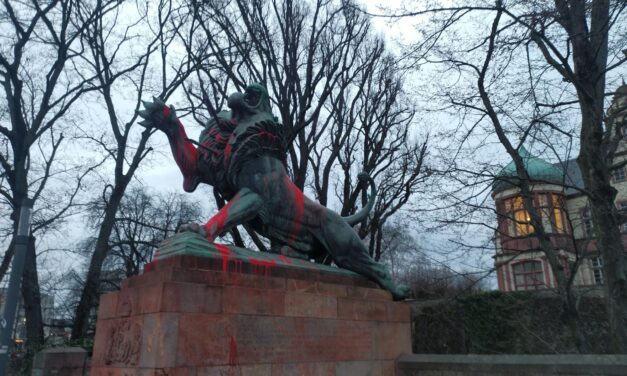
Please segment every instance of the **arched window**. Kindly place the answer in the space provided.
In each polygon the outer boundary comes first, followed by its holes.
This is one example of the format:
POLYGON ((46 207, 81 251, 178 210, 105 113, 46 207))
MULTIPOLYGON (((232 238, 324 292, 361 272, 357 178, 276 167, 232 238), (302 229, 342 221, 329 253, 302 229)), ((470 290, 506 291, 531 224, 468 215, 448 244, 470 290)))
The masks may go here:
POLYGON ((523 261, 512 265, 515 288, 517 290, 533 290, 540 289, 545 287, 545 283, 543 270, 541 261, 533 260, 523 261))

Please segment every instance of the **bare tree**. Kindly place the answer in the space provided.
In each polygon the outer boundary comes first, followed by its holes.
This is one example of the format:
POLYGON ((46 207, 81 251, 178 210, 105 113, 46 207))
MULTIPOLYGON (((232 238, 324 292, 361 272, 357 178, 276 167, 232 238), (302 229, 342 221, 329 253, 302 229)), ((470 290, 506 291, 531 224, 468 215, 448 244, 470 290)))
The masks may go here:
POLYGON ((466 271, 458 272, 449 266, 430 257, 429 252, 422 248, 419 241, 414 237, 409 221, 403 220, 394 220, 386 223, 381 238, 382 256, 381 261, 388 265, 394 280, 410 287, 412 297, 416 299, 454 299, 460 296, 479 292, 487 288, 486 274, 482 271, 466 271))
POLYGON ((389 179, 386 183, 380 182, 380 197, 372 221, 362 224, 362 236, 372 233, 372 255, 379 258, 376 232, 381 229, 386 220, 408 201, 421 179, 422 158, 426 151, 425 145, 413 141, 409 130, 413 123, 414 112, 406 100, 400 84, 401 75, 381 40, 373 37, 370 21, 347 2, 321 0, 310 3, 274 0, 253 2, 238 1, 230 3, 192 3, 189 8, 192 15, 191 29, 202 37, 192 39, 203 43, 186 43, 187 51, 198 64, 196 80, 186 84, 186 92, 194 110, 200 109, 199 102, 208 111, 195 111, 195 117, 201 123, 221 110, 229 90, 233 88, 243 88, 247 82, 258 81, 267 86, 291 142, 288 152, 288 167, 297 186, 302 189, 309 183, 321 203, 327 206, 335 188, 334 181, 336 174, 343 175, 337 190, 339 199, 343 201, 342 215, 353 213, 358 202, 367 203, 366 194, 360 195, 365 186, 358 184, 356 164, 379 180, 389 179), (392 180, 386 168, 392 166, 399 169, 392 180))
MULTIPOLYGON (((23 200, 28 196, 35 200, 35 211, 32 234, 45 230, 68 215, 81 188, 81 184, 88 171, 56 164, 64 139, 62 123, 79 97, 95 88, 94 76, 81 76, 76 64, 81 55, 80 34, 95 18, 94 12, 82 9, 81 3, 70 0, 56 0, 45 2, 33 1, 28 3, 4 1, 0 7, 0 31, 3 41, 0 51, 0 82, 2 86, 0 120, 0 189, 1 205, 11 212, 11 232, 14 237, 19 212, 23 200), (76 173, 78 177, 73 186, 67 186, 61 195, 51 195, 47 188, 57 185, 68 177, 67 173, 76 173), (83 14, 85 22, 77 22, 79 13, 83 14)), ((43 339, 40 302, 37 298, 39 286, 37 275, 34 244, 31 245, 24 274, 23 294, 27 295, 29 308, 27 312, 29 342, 35 346, 43 339)), ((0 266, 0 279, 5 275, 13 254, 12 239, 0 266)), ((99 12, 105 13, 109 11, 113 2, 100 2, 97 8, 99 12)))
MULTIPOLYGON (((297 186, 304 187, 309 165, 308 157, 312 138, 321 131, 318 126, 327 126, 327 122, 320 122, 320 115, 328 98, 342 76, 349 74, 355 51, 354 46, 362 44, 369 33, 370 25, 358 13, 346 14, 344 5, 331 1, 319 0, 312 4, 289 1, 234 2, 230 4, 219 3, 195 4, 191 9, 200 34, 206 42, 195 49, 188 47, 198 61, 203 61, 201 82, 209 82, 224 97, 232 87, 241 89, 249 82, 256 81, 264 83, 270 91, 283 124, 294 143, 289 150, 290 168, 297 186), (220 85, 218 79, 227 78, 225 84, 220 85)), ((196 92, 197 97, 211 99, 211 95, 196 92)), ((204 102, 208 108, 213 108, 210 103, 204 102)))
MULTIPOLYGON (((624 66, 627 59, 622 51, 627 45, 625 37, 625 3, 621 1, 556 1, 548 3, 527 3, 503 1, 456 5, 428 4, 425 8, 404 13, 406 15, 432 17, 435 28, 427 31, 423 40, 413 49, 414 65, 426 62, 445 64, 458 81, 473 88, 465 92, 462 85, 446 88, 449 103, 467 113, 474 112, 473 126, 462 138, 464 143, 469 143, 469 136, 483 129, 482 124, 490 124, 498 142, 504 147, 516 166, 517 182, 537 238, 557 279, 559 292, 563 300, 564 317, 573 331, 579 334, 576 301, 572 291, 572 276, 568 276, 543 227, 541 215, 533 206, 528 173, 518 149, 527 140, 535 140, 557 155, 565 155, 559 139, 569 137, 567 118, 577 111, 581 121, 579 138, 563 144, 579 144, 578 162, 584 182, 584 194, 588 197, 597 229, 598 245, 605 260, 606 298, 615 351, 627 352, 627 262, 619 227, 623 220, 615 205, 616 191, 611 184, 611 170, 616 167, 615 152, 624 130, 605 121, 606 97, 606 82, 611 72, 624 66), (460 25, 478 15, 485 17, 492 14, 492 24, 475 23, 478 37, 463 48, 457 42, 453 49, 449 36, 459 42, 460 25)), ((579 351, 586 351, 585 339, 577 334, 579 351)), ((576 268, 581 259, 577 258, 571 266, 576 268)))
POLYGON ((91 311, 97 304, 100 280, 103 264, 110 250, 110 239, 116 224, 116 216, 126 191, 140 165, 152 150, 148 145, 148 140, 154 131, 144 129, 137 140, 137 111, 146 92, 158 93, 159 98, 167 99, 192 71, 190 61, 184 57, 176 61, 168 56, 168 49, 176 38, 182 23, 172 1, 164 0, 155 5, 157 9, 137 7, 118 8, 111 15, 99 14, 98 21, 90 25, 82 35, 82 40, 90 55, 85 56, 84 63, 89 65, 96 74, 99 85, 98 96, 104 103, 107 113, 107 126, 113 135, 112 140, 108 135, 95 133, 93 128, 85 130, 84 138, 98 146, 113 161, 113 181, 106 180, 102 195, 102 215, 97 236, 79 303, 76 308, 72 337, 79 340, 85 336, 91 311), (130 103, 124 101, 128 87, 134 88, 130 105, 136 110, 129 114, 122 111, 130 103), (128 17, 135 13, 136 20, 128 26, 121 19, 121 11, 128 17), (150 78, 156 69, 159 79, 155 82, 150 78), (147 29, 153 31, 146 36, 147 29))
MULTIPOLYGON (((127 192, 120 205, 109 244, 110 249, 104 266, 108 272, 119 269, 124 278, 139 274, 146 263, 150 261, 159 243, 175 233, 182 224, 198 222, 201 215, 199 208, 179 194, 158 194, 143 187, 136 187, 127 192)), ((100 213, 101 209, 95 212, 100 213)))
MULTIPOLYGON (((312 161, 314 181, 324 181, 328 185, 329 173, 335 162, 334 156, 342 170, 341 189, 336 189, 336 196, 343 202, 341 213, 346 216, 354 211, 360 197, 362 206, 366 206, 367 200, 366 192, 358 189, 352 177, 358 172, 355 165, 362 171, 366 171, 378 182, 377 201, 369 219, 361 223, 359 230, 361 237, 369 236, 369 254, 376 260, 380 259, 383 251, 382 244, 383 230, 387 221, 406 205, 411 197, 416 195, 428 174, 425 173, 423 164, 427 149, 427 140, 419 142, 410 134, 416 113, 408 96, 404 93, 401 81, 403 75, 396 62, 390 55, 377 56, 373 51, 377 51, 376 42, 373 47, 365 45, 363 53, 370 61, 371 66, 356 74, 350 81, 339 102, 334 104, 335 108, 330 117, 334 128, 330 133, 336 141, 332 142, 330 157, 322 163, 321 154, 318 150, 325 148, 324 141, 316 140, 314 146, 314 155, 318 158, 317 162, 312 161), (357 91, 347 107, 346 101, 351 95, 349 89, 352 85, 357 91), (326 175, 321 179, 317 178, 321 171, 326 175), (343 126, 345 134, 338 130, 343 126), (336 140, 339 135, 345 139, 336 140)), ((323 190, 316 187, 317 194, 324 197, 323 190)))

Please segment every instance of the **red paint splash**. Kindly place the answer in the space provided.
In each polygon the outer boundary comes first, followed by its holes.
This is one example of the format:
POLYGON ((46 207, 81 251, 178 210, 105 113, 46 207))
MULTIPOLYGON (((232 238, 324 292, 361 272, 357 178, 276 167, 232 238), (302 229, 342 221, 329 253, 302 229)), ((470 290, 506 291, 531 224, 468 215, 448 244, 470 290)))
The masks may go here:
POLYGON ((167 106, 164 106, 163 111, 163 115, 165 119, 169 118, 171 113, 171 109, 167 106))
POLYGON ((227 168, 230 162, 232 151, 232 145, 231 143, 227 143, 224 149, 224 167, 227 168))
POLYGON ((228 264, 230 256, 230 249, 227 245, 220 244, 215 243, 213 244, 220 253, 222 257, 222 270, 225 272, 229 271, 228 270, 228 264))
POLYGON ((177 129, 173 139, 170 139, 170 146, 175 160, 184 177, 184 188, 187 192, 192 190, 192 184, 193 176, 196 170, 197 164, 197 159, 198 155, 195 146, 190 142, 188 140, 184 127, 181 122, 177 120, 177 129))
POLYGON ((301 229, 304 215, 304 196, 302 191, 286 176, 286 186, 292 191, 294 206, 293 210, 294 215, 290 237, 294 241, 297 239, 301 229))
POLYGON ((156 265, 157 261, 153 261, 144 265, 144 273, 150 272, 156 270, 156 265))
POLYGON ((229 353, 229 357, 228 362, 229 366, 233 366, 237 365, 238 361, 237 346, 237 344, 233 336, 230 337, 229 353))
POLYGON ((207 234, 207 238, 210 242, 212 241, 223 232, 225 224, 228 218, 228 213, 230 206, 234 204, 239 198, 239 196, 235 196, 232 200, 227 203, 223 208, 219 210, 217 214, 212 217, 204 226, 207 234))
POLYGON ((277 136, 274 134, 270 132, 266 131, 261 131, 257 134, 262 138, 263 138, 274 141, 275 140, 277 139, 277 136))
POLYGON ((235 265, 234 270, 235 272, 239 273, 243 273, 243 261, 241 260, 233 260, 235 265))
POLYGON ((177 123, 178 140, 177 147, 184 154, 185 164, 186 165, 180 168, 183 169, 185 167, 186 172, 190 173, 193 172, 196 166, 197 151, 194 145, 189 141, 184 127, 179 120, 177 123), (180 145, 181 142, 184 145, 180 145))
POLYGON ((280 261, 281 261, 286 264, 290 265, 292 264, 291 259, 287 257, 284 255, 279 255, 278 257, 280 261))
POLYGON ((248 260, 250 262, 252 266, 252 270, 253 274, 268 276, 270 275, 270 269, 276 266, 276 261, 272 260, 260 260, 253 258, 252 258, 248 260))

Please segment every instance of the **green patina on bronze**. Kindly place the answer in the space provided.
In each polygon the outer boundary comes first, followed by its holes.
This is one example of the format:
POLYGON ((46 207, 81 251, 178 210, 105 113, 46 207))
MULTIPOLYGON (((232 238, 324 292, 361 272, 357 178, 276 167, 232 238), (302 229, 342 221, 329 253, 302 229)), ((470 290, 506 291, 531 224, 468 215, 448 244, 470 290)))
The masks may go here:
MULTIPOLYGON (((370 183, 371 193, 368 205, 353 216, 343 217, 310 199, 291 181, 286 171, 285 160, 287 145, 283 128, 272 113, 269 95, 265 87, 259 84, 252 84, 242 93, 234 93, 228 99, 229 112, 222 112, 208 123, 197 144, 189 140, 173 109, 155 97, 154 103, 144 102, 146 110, 139 112, 144 119, 142 125, 162 130, 168 137, 174 157, 184 177, 184 190, 193 191, 200 182, 212 185, 229 203, 204 225, 190 224, 181 227, 181 231, 196 232, 211 242, 235 226, 246 224, 278 246, 273 248, 273 252, 291 256, 296 255, 305 260, 318 259, 328 254, 338 266, 365 276, 391 292, 395 299, 402 299, 408 294, 408 288, 394 284, 384 266, 372 260, 365 245, 351 226, 365 219, 373 205, 376 192, 372 179, 365 173, 360 174, 359 178, 370 183), (200 145, 197 150, 192 144, 200 145)), ((215 245, 219 251, 221 245, 215 245)))
POLYGON ((291 258, 267 252, 258 252, 243 248, 232 246, 220 246, 210 243, 199 234, 194 232, 181 232, 163 241, 159 246, 159 250, 154 259, 157 262, 175 256, 194 256, 213 259, 220 263, 225 263, 226 267, 224 271, 229 271, 238 270, 240 263, 250 263, 252 260, 268 267, 268 273, 272 268, 279 267, 286 267, 298 269, 306 271, 315 271, 350 277, 358 276, 358 274, 347 270, 322 264, 314 263, 304 260, 291 258))

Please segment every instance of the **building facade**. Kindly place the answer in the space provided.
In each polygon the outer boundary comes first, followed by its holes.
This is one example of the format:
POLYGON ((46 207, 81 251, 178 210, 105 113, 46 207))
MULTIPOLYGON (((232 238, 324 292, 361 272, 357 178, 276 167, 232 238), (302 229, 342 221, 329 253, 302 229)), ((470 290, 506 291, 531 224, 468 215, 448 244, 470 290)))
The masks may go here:
MULTIPOLYGON (((534 207, 541 216, 543 228, 549 237, 567 274, 570 275, 569 267, 578 258, 582 259, 573 280, 575 286, 601 286, 603 282, 603 261, 596 243, 595 234, 595 226, 592 220, 587 197, 582 193, 583 183, 581 173, 575 159, 552 164, 528 152, 525 148, 521 147, 519 152, 530 178, 530 185, 534 207)), ((557 282, 533 228, 529 213, 525 210, 519 188, 516 183, 516 168, 513 162, 501 170, 492 186, 492 196, 495 202, 498 223, 495 235, 496 255, 494 256, 499 290, 504 291, 532 290, 557 287, 557 282)), ((623 84, 617 91, 613 102, 608 111, 608 118, 618 123, 624 122, 627 114, 627 85, 623 84)), ((617 190, 616 207, 627 210, 627 167, 613 169, 612 183, 617 190)), ((627 160, 627 137, 623 136, 614 159, 614 165, 618 165, 627 160)), ((622 225, 623 241, 627 243, 627 225, 622 225)))

